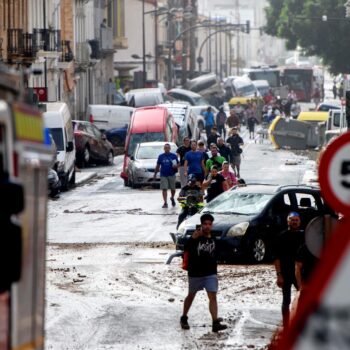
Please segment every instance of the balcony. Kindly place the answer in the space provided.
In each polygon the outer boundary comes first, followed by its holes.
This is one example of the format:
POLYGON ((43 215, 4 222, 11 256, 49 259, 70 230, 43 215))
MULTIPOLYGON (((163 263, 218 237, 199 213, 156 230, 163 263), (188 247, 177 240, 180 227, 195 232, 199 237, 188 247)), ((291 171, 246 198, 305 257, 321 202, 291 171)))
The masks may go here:
POLYGON ((114 37, 113 43, 114 49, 127 49, 128 47, 128 39, 124 37, 114 37))
POLYGON ((9 60, 16 59, 33 59, 36 54, 36 48, 33 44, 33 34, 29 33, 23 33, 23 29, 13 28, 7 30, 7 56, 9 60))
POLYGON ((106 27, 101 27, 100 30, 100 49, 104 52, 114 52, 113 41, 113 35, 112 28, 106 27))
POLYGON ((53 57, 59 57, 59 53, 60 53, 62 49, 61 44, 61 31, 53 29, 41 29, 33 28, 33 44, 36 49, 38 56, 53 57))

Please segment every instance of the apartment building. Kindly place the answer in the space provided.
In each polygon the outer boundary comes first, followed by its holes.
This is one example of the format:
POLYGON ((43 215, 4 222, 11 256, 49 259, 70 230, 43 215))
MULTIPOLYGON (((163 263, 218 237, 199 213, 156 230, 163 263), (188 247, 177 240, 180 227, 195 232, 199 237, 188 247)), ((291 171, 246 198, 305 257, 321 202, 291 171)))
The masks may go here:
POLYGON ((83 0, 0 0, 0 15, 2 20, 0 27, 0 60, 19 69, 31 68, 32 70, 41 71, 40 75, 31 75, 27 83, 29 90, 42 102, 64 101, 68 104, 75 118, 84 119, 86 108, 89 103, 112 103, 115 90, 113 64, 113 56, 116 43, 113 37, 113 12, 121 1, 93 0, 89 1, 83 0))

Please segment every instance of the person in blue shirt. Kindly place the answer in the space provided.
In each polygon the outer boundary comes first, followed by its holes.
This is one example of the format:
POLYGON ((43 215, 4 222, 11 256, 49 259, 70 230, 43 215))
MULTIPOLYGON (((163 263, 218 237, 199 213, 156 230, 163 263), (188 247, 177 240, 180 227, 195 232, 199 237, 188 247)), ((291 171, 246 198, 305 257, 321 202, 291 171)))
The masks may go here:
POLYGON ((201 183, 202 183, 204 179, 205 169, 204 159, 203 152, 197 150, 197 141, 192 139, 191 144, 191 151, 190 151, 185 154, 184 169, 184 175, 187 176, 191 174, 194 174, 197 180, 201 183))
POLYGON ((204 114, 205 122, 206 123, 205 128, 207 136, 207 139, 211 133, 211 130, 215 123, 214 115, 210 106, 209 106, 204 114))
POLYGON ((176 204, 174 197, 176 190, 176 174, 179 164, 177 156, 175 153, 170 152, 171 148, 170 144, 166 143, 164 146, 164 153, 160 154, 158 158, 153 178, 155 179, 158 172, 160 169, 160 189, 162 190, 162 194, 164 202, 162 208, 168 208, 167 199, 167 194, 169 188, 171 192, 170 198, 173 208, 176 204))

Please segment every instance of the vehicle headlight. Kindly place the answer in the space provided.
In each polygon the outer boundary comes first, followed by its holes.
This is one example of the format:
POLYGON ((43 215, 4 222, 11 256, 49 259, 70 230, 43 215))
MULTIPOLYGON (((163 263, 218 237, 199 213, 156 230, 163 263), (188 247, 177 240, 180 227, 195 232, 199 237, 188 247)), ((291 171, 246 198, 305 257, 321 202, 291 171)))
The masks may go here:
POLYGON ((247 229, 249 225, 249 222, 244 222, 237 224, 231 227, 228 232, 227 235, 227 237, 234 237, 243 236, 246 232, 247 229))

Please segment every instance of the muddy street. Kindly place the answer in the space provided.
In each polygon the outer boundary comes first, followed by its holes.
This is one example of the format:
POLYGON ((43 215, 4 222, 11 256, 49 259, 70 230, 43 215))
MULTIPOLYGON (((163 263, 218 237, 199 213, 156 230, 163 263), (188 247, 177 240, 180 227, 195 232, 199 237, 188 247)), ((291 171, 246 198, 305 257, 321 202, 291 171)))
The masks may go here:
MULTIPOLYGON (((228 325, 227 331, 217 334, 211 332, 211 321, 205 293, 199 293, 189 314, 190 331, 182 331, 179 324, 184 297, 187 291, 187 274, 181 268, 179 258, 175 258, 170 266, 164 263, 175 248, 168 233, 175 230, 179 208, 161 209, 161 195, 159 190, 150 188, 136 189, 125 188, 119 176, 122 158, 116 157, 114 166, 97 168, 99 176, 85 185, 63 194, 60 199, 49 202, 47 265, 47 278, 46 349, 86 350, 109 349, 265 349, 280 323, 281 292, 275 284, 275 273, 272 265, 220 265, 218 302, 220 315, 228 325)), ((310 164, 307 158, 283 150, 275 151, 269 143, 259 144, 248 140, 244 150, 242 165, 242 175, 248 183, 264 183, 297 184, 303 182, 303 177, 310 164)))

